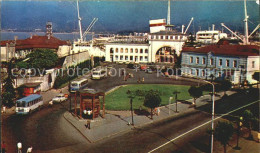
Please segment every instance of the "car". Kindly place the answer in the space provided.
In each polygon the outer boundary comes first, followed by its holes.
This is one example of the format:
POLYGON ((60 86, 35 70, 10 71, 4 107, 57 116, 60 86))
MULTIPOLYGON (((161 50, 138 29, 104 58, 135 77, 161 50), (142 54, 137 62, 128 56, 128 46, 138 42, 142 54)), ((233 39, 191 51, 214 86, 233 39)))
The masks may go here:
POLYGON ((152 69, 151 68, 147 68, 146 71, 146 73, 151 73, 149 74, 153 73, 152 69))
POLYGON ((67 100, 67 96, 66 98, 65 95, 61 93, 62 94, 59 94, 55 97, 52 99, 53 104, 55 102, 59 102, 59 103, 63 102, 67 100))

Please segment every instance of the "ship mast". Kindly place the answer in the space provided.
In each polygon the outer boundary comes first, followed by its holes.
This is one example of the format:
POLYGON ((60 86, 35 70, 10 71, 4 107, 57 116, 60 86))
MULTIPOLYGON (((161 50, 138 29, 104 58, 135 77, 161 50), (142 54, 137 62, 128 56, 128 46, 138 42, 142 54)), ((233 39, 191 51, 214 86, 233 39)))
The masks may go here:
POLYGON ((245 21, 245 35, 244 40, 245 38, 244 43, 247 44, 248 44, 248 20, 249 16, 247 14, 246 0, 244 0, 244 4, 245 16, 244 23, 245 21))
POLYGON ((82 30, 81 23, 81 18, 79 12, 79 5, 78 0, 77 1, 77 5, 78 19, 79 28, 80 32, 79 30, 80 34, 80 39, 79 39, 81 43, 83 40, 82 30))

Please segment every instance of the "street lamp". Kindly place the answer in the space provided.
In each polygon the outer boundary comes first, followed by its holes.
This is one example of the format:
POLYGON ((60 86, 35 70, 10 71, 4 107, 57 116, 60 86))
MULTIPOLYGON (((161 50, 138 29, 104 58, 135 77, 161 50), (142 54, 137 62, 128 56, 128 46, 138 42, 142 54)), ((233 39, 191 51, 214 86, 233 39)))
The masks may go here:
POLYGON ((213 146, 214 141, 214 137, 213 133, 214 127, 214 122, 215 108, 215 98, 214 100, 215 96, 215 93, 214 95, 215 91, 215 87, 214 84, 208 81, 204 80, 203 81, 210 84, 211 84, 213 89, 212 92, 213 93, 212 100, 212 114, 211 129, 211 153, 213 153, 213 148, 214 144, 213 146))
POLYGON ((128 96, 129 99, 130 97, 130 105, 131 109, 130 107, 131 110, 132 122, 133 127, 134 125, 133 112, 133 106, 132 105, 134 96, 132 91, 128 90, 127 92, 128 96))
POLYGON ((177 106, 177 94, 181 93, 177 91, 174 91, 173 94, 175 94, 175 98, 176 108, 176 113, 178 113, 177 106))

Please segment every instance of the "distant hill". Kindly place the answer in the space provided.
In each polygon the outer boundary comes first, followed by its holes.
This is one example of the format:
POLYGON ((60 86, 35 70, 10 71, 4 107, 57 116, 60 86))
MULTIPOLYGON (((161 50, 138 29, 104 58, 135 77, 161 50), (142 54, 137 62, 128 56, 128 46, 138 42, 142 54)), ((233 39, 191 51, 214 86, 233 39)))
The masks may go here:
MULTIPOLYGON (((79 3, 80 5, 80 12, 82 19, 82 26, 85 30, 94 17, 100 18, 93 28, 94 31, 110 32, 129 31, 149 31, 149 20, 152 19, 167 18, 167 1, 99 1, 83 1, 79 3)), ((76 1, 2 1, 1 12, 1 25, 2 29, 17 29, 17 31, 34 31, 34 29, 44 29, 46 22, 51 21, 55 32, 71 32, 78 28, 76 5, 76 1)), ((172 1, 171 6, 171 23, 180 27, 182 24, 187 25, 191 17, 194 17, 194 23, 190 28, 190 32, 197 31, 199 26, 206 30, 211 24, 215 24, 217 29, 221 29, 220 25, 221 21, 234 30, 243 32, 244 22, 243 24, 244 14, 243 1, 172 1)), ((248 1, 248 12, 250 21, 249 26, 251 30, 256 26, 259 18, 259 5, 257 5, 255 1, 248 1)))

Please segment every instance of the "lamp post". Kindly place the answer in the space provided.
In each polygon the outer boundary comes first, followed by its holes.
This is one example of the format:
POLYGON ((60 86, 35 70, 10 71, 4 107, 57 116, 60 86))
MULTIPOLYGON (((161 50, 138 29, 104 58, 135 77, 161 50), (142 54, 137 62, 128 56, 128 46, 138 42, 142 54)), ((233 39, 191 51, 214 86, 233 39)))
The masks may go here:
POLYGON ((215 93, 214 95, 215 91, 215 87, 214 84, 208 81, 204 80, 203 81, 212 85, 213 90, 212 91, 212 96, 213 94, 212 99, 212 114, 211 129, 211 153, 213 153, 214 141, 214 133, 213 135, 214 127, 214 122, 215 108, 215 93))
POLYGON ((131 111, 132 121, 132 125, 134 125, 133 112, 132 101, 133 103, 132 99, 133 101, 133 98, 130 99, 131 111))
POLYGON ((171 101, 173 98, 174 97, 169 97, 169 116, 170 114, 170 107, 171 101))
POLYGON ((133 106, 132 105, 134 96, 132 91, 128 90, 127 92, 128 96, 129 99, 130 97, 130 105, 132 120, 132 125, 134 126, 133 112, 133 106))
POLYGON ((177 91, 174 91, 173 94, 175 94, 175 99, 176 107, 176 111, 174 112, 178 113, 177 106, 177 94, 181 93, 177 91))

